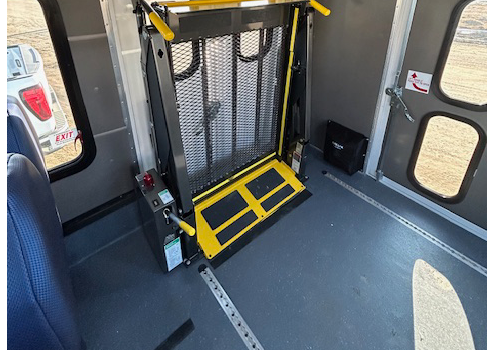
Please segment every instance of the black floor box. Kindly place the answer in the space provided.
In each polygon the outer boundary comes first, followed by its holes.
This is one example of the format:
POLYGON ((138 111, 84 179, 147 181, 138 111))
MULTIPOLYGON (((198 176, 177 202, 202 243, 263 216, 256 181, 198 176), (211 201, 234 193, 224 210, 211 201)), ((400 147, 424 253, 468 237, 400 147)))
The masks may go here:
POLYGON ((350 175, 362 169, 368 142, 368 139, 363 135, 345 127, 333 121, 329 120, 327 126, 324 149, 324 159, 330 163, 342 169, 350 175))

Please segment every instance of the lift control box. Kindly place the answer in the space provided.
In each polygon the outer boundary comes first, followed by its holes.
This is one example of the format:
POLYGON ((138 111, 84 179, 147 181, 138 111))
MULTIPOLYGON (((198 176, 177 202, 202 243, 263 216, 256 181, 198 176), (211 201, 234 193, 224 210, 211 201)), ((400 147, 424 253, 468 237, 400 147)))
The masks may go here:
POLYGON ((136 175, 135 179, 137 184, 137 189, 139 193, 139 204, 144 232, 151 248, 161 268, 165 272, 169 272, 182 263, 189 265, 190 259, 197 252, 196 237, 191 236, 182 230, 178 223, 185 219, 180 219, 180 215, 173 195, 155 170, 151 169, 143 173, 136 175))

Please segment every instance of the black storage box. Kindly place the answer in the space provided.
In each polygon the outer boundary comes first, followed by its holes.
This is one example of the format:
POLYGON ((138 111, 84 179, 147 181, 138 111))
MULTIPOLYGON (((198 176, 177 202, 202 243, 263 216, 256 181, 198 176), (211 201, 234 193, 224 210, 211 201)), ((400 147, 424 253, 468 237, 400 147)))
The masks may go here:
POLYGON ((364 136, 333 121, 329 120, 327 126, 324 149, 324 159, 330 163, 342 169, 350 175, 362 169, 364 163, 364 159, 368 143, 368 139, 364 136))

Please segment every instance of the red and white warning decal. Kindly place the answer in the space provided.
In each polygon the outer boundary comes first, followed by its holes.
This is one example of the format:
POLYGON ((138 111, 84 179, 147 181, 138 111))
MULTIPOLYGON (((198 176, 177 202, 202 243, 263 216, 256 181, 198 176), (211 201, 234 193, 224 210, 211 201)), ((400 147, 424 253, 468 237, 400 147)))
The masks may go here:
POLYGON ((73 128, 66 131, 60 133, 54 134, 50 136, 50 142, 53 148, 54 147, 59 146, 71 142, 76 138, 78 134, 78 130, 75 128, 73 128))
POLYGON ((428 94, 430 87, 432 79, 432 74, 431 74, 409 70, 408 73, 405 87, 406 89, 416 91, 421 93, 428 94))

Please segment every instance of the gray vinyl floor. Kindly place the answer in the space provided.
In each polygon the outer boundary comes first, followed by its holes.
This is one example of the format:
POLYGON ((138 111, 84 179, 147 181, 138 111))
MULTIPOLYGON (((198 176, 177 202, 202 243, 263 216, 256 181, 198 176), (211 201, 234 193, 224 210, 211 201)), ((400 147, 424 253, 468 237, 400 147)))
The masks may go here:
MULTIPOLYGON (((486 267, 486 243, 371 179, 359 174, 349 177, 323 162, 321 154, 313 149, 308 160, 307 173, 310 178, 306 185, 312 196, 213 271, 241 314, 265 349, 415 349, 412 292, 412 272, 416 259, 422 259, 439 271, 450 281, 461 301, 469 322, 476 349, 486 350, 486 277, 471 268, 405 226, 324 176, 321 170, 326 170, 414 223, 455 249, 486 267)), ((197 265, 208 262, 202 259, 188 269, 182 266, 165 275, 160 271, 141 230, 116 222, 123 213, 116 212, 94 225, 67 238, 68 250, 73 263, 71 271, 77 301, 80 328, 89 349, 154 349, 189 318, 194 324, 194 331, 176 348, 181 349, 245 349, 244 344, 207 286, 199 275, 197 265), (104 235, 113 235, 112 242, 100 247, 89 242, 102 241, 104 235)))

